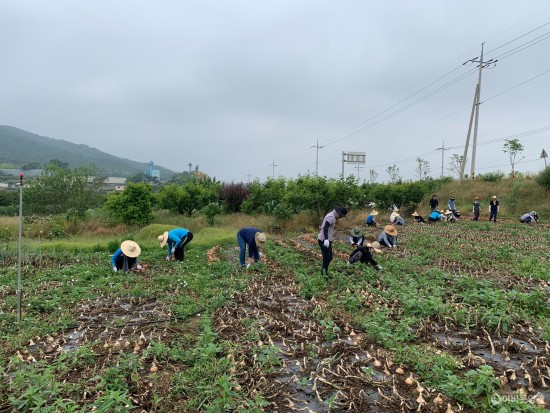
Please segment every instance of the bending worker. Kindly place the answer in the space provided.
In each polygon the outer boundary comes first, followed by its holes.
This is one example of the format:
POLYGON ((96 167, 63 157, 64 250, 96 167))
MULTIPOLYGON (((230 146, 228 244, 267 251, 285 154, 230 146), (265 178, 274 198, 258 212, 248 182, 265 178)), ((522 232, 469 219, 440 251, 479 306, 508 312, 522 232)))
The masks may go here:
POLYGON ((237 233, 237 242, 240 250, 239 259, 241 267, 249 268, 250 263, 246 264, 245 261, 246 249, 248 246, 248 257, 249 261, 258 262, 261 256, 260 250, 266 242, 266 235, 262 230, 252 227, 242 227, 237 233))
POLYGON ((165 231, 162 235, 158 236, 158 240, 161 248, 167 245, 167 255, 166 260, 170 261, 171 257, 173 256, 175 260, 182 261, 184 260, 184 248, 193 238, 193 234, 189 230, 182 228, 177 228, 170 231, 165 231))
POLYGON ((135 265, 138 270, 141 270, 143 268, 138 263, 137 257, 141 254, 141 250, 139 246, 135 241, 127 240, 122 242, 120 247, 113 255, 111 261, 112 267, 114 272, 121 270, 127 272, 135 265))

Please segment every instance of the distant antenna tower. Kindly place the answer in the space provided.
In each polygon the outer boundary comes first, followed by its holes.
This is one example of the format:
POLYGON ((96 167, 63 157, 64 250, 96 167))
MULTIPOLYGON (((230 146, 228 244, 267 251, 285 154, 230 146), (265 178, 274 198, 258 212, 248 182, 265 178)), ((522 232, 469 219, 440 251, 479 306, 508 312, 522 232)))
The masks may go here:
POLYGON ((192 163, 190 163, 188 164, 189 168, 189 173, 193 172, 192 171, 192 163))

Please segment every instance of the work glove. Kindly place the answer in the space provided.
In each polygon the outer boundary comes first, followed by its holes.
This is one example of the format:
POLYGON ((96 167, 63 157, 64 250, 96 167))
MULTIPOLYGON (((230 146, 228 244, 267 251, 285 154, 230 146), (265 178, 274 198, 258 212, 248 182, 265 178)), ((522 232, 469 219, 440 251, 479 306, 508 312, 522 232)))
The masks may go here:
POLYGON ((171 249, 171 254, 174 254, 175 252, 175 247, 171 249))
POLYGON ((378 264, 378 265, 375 266, 375 268, 379 271, 381 271, 383 269, 382 266, 378 264))
POLYGON ((324 247, 327 248, 330 246, 330 243, 328 239, 325 239, 323 243, 324 247))
POLYGON ((172 257, 168 256, 166 257, 166 261, 170 261, 170 258, 172 257))
POLYGON ((116 266, 111 267, 113 268, 113 272, 117 272, 118 270, 116 266))
POLYGON ((263 253, 261 252, 259 252, 259 258, 261 259, 263 257, 263 253))
POLYGON ((138 264, 137 264, 136 268, 138 269, 136 270, 142 270, 142 266, 138 264))

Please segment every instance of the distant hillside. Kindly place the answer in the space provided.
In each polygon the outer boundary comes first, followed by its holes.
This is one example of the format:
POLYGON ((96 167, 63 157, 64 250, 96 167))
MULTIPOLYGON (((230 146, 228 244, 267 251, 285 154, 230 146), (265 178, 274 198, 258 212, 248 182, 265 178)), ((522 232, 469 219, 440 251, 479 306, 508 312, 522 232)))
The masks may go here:
MULTIPOLYGON (((82 144, 76 144, 60 139, 53 139, 28 132, 14 127, 0 125, 0 163, 4 163, 19 167, 33 162, 46 163, 51 160, 56 159, 67 163, 73 168, 93 163, 100 169, 104 170, 107 175, 127 177, 146 170, 147 164, 117 157, 82 144)), ((155 167, 160 170, 162 180, 168 179, 175 172, 159 166, 155 167)))

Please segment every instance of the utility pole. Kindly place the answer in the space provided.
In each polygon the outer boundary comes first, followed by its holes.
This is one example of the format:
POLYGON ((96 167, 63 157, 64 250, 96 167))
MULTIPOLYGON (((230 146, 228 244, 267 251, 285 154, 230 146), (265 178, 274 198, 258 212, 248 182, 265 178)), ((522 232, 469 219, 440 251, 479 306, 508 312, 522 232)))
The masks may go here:
POLYGON ((471 171, 470 176, 473 180, 475 176, 475 164, 476 158, 477 138, 478 124, 479 118, 480 94, 482 73, 482 69, 487 66, 496 64, 497 60, 491 59, 487 61, 483 61, 483 55, 484 43, 482 43, 481 54, 478 61, 477 58, 471 59, 463 63, 464 66, 468 63, 479 63, 478 83, 477 83, 474 95, 474 99, 470 118, 468 131, 461 168, 459 180, 462 181, 464 176, 464 171, 467 160, 467 155, 473 120, 475 114, 474 137, 473 136, 472 152, 471 171))
POLYGON ((444 152, 445 150, 449 150, 451 148, 445 148, 444 144, 444 140, 442 146, 442 147, 436 149, 436 150, 440 150, 442 151, 441 168, 441 178, 443 178, 443 174, 444 174, 443 170, 444 166, 444 152))
POLYGON ((318 157, 319 149, 321 149, 325 147, 323 146, 319 146, 318 140, 317 138, 316 145, 314 146, 309 147, 312 148, 316 148, 316 164, 315 175, 318 176, 318 157))
POLYGON ((19 176, 20 180, 19 213, 19 224, 18 247, 18 275, 17 298, 17 322, 19 323, 21 320, 21 316, 22 288, 21 276, 22 262, 22 225, 23 217, 22 213, 23 195, 23 173, 20 173, 19 176))
POLYGON ((357 164, 357 183, 359 183, 359 170, 364 168, 360 167, 360 164, 357 164))
POLYGON ((250 183, 250 179, 252 175, 249 173, 246 175, 248 179, 248 183, 250 183))
POLYGON ((189 172, 191 175, 192 169, 192 163, 190 163, 188 164, 189 168, 189 172))
POLYGON ((346 154, 343 150, 342 155, 342 179, 344 179, 344 163, 346 162, 345 160, 345 156, 346 154))
POLYGON ((273 160, 271 165, 268 166, 271 166, 273 168, 272 177, 274 180, 275 168, 277 166, 279 166, 275 164, 274 161, 275 160, 273 160))

